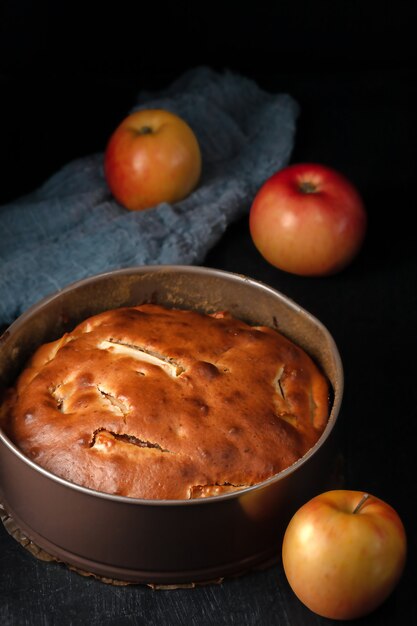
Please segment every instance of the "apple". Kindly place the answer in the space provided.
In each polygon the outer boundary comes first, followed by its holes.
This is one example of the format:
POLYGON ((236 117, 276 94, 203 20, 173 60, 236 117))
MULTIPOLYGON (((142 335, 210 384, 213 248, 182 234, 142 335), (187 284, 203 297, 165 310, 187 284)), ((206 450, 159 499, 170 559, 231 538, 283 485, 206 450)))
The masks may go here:
POLYGON ((195 134, 188 124, 177 115, 162 109, 147 109, 134 112, 126 117, 111 135, 105 151, 104 160, 104 172, 110 190, 119 203, 129 210, 140 210, 152 207, 162 202, 174 203, 185 198, 197 185, 200 179, 202 162, 200 147, 195 134))
POLYGON ((307 276, 319 276, 333 274, 341 270, 351 262, 362 246, 367 226, 367 216, 363 201, 354 185, 342 174, 329 167, 313 163, 304 163, 291 165, 275 173, 262 185, 256 194, 250 209, 249 224, 251 237, 255 246, 263 257, 272 265, 290 273, 307 276))
POLYGON ((400 578, 404 568, 407 548, 405 530, 399 515, 391 506, 374 496, 351 490, 333 490, 318 495, 302 506, 291 519, 284 535, 282 550, 283 567, 290 586, 301 601, 310 609, 321 616, 341 620, 354 619, 368 614, 379 606, 393 590, 400 578))

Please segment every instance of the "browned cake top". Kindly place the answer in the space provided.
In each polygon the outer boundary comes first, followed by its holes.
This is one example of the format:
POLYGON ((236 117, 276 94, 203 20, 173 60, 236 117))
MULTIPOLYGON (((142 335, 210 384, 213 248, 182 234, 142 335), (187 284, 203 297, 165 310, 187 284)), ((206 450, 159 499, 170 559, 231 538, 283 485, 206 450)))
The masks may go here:
POLYGON ((252 327, 224 313, 209 315, 146 304, 108 311, 88 319, 60 339, 39 348, 6 401, 7 431, 14 442, 35 462, 69 481, 107 493, 150 499, 184 499, 214 495, 256 484, 294 463, 317 441, 328 420, 328 384, 322 373, 303 350, 274 330, 264 327, 252 327))

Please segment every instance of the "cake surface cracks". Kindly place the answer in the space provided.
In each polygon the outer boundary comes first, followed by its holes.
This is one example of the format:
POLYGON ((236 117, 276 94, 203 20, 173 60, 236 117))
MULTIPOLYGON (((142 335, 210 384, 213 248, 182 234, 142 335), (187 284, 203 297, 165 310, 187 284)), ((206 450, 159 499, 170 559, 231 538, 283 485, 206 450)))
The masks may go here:
POLYGON ((115 354, 128 356, 140 361, 161 367, 164 370, 172 377, 177 377, 183 373, 186 370, 169 357, 154 353, 138 346, 110 340, 103 340, 96 346, 102 350, 108 350, 115 354))
POLYGON ((119 413, 124 421, 126 421, 126 417, 129 412, 129 409, 121 400, 111 393, 103 389, 98 385, 96 385, 96 388, 99 393, 111 406, 110 410, 114 410, 119 413))
POLYGON ((133 435, 122 433, 111 432, 105 428, 98 428, 94 433, 89 447, 103 447, 105 448, 112 444, 110 442, 112 439, 136 446, 140 448, 146 448, 158 450, 162 453, 175 454, 171 451, 163 448, 157 443, 143 440, 133 435))

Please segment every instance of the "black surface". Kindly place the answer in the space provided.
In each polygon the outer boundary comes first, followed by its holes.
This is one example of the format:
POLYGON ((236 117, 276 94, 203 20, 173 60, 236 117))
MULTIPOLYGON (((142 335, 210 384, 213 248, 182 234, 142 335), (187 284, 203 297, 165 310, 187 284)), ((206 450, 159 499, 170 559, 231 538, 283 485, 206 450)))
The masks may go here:
MULTIPOLYGON (((251 243, 246 217, 233 224, 205 260, 206 265, 246 274, 281 290, 319 318, 329 329, 339 346, 345 369, 345 394, 341 421, 346 488, 366 490, 392 503, 403 519, 409 537, 409 556, 404 576, 392 596, 377 611, 357 624, 417 624, 415 592, 416 568, 416 376, 416 239, 414 226, 416 158, 416 74, 410 62, 415 9, 408 1, 394 7, 372 2, 328 2, 313 3, 266 2, 246 10, 210 3, 205 10, 190 2, 136 9, 135 13, 123 15, 123 7, 95 10, 57 3, 5 2, 0 27, 2 31, 0 153, 2 164, 0 203, 11 200, 36 187, 59 167, 74 157, 102 150, 111 131, 130 106, 138 88, 162 86, 189 67, 205 63, 219 69, 226 66, 254 78, 265 90, 290 92, 299 102, 301 111, 292 162, 311 161, 326 163, 345 173, 361 189, 369 214, 369 231, 361 254, 346 270, 332 277, 309 279, 286 274, 265 263, 251 243)), ((309 612, 292 594, 280 565, 216 585, 186 590, 156 591, 143 587, 115 588, 68 571, 65 567, 38 562, 0 528, 0 621, 2 625, 98 624, 254 624, 301 625, 333 623, 309 612)))

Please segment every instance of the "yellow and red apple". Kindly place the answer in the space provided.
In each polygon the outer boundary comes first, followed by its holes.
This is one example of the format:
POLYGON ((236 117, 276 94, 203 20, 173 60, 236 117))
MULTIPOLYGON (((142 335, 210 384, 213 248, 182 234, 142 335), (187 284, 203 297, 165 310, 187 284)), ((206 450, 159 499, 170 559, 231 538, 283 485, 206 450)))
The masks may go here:
POLYGON ((333 274, 341 270, 349 264, 358 253, 364 240, 367 224, 367 216, 362 198, 356 188, 344 175, 329 167, 314 163, 293 164, 272 175, 259 189, 254 199, 250 210, 249 225, 253 243, 263 257, 272 265, 287 272, 306 276, 317 276, 333 274))
POLYGON ((132 113, 123 120, 110 137, 104 156, 104 168, 106 180, 112 193, 119 203, 129 210, 140 210, 152 207, 162 202, 174 203, 183 199, 196 187, 200 179, 202 163, 200 147, 194 131, 181 117, 163 109, 144 109, 132 113))
POLYGON ((398 514, 389 504, 374 496, 361 492, 343 489, 326 492, 315 497, 302 506, 291 519, 284 536, 282 550, 283 567, 290 586, 301 601, 314 612, 325 617, 342 620, 357 618, 368 614, 379 606, 391 593, 401 577, 405 563, 407 548, 406 535, 403 524, 398 514))

